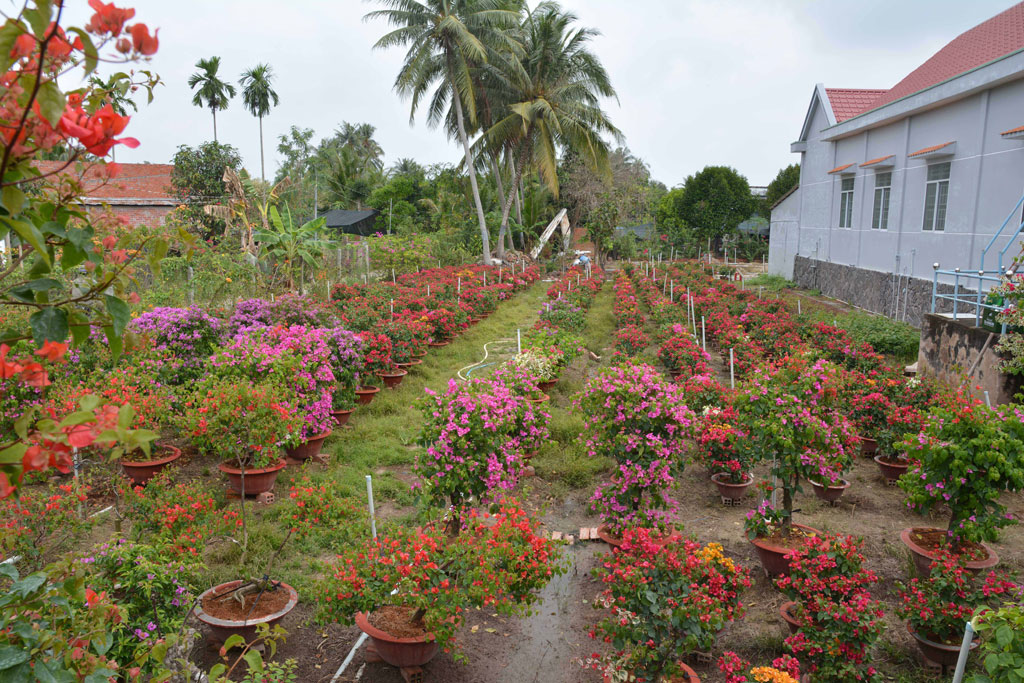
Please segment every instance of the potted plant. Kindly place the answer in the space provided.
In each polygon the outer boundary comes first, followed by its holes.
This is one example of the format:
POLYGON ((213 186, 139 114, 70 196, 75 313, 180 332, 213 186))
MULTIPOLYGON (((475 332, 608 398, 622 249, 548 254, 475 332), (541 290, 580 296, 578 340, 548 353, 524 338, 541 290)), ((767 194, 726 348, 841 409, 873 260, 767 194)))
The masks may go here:
POLYGON ((888 485, 895 486, 900 477, 909 469, 911 462, 900 445, 908 434, 918 434, 924 423, 925 415, 912 405, 894 406, 887 418, 886 426, 877 431, 878 453, 874 459, 888 485))
POLYGON ((692 339, 688 334, 685 326, 675 322, 671 327, 671 335, 659 346, 658 353, 659 359, 674 377, 684 379, 693 375, 707 374, 710 370, 709 362, 710 358, 692 339))
POLYGON ((332 366, 335 383, 331 397, 331 415, 336 426, 340 427, 346 424, 355 408, 360 376, 363 372, 363 355, 362 340, 357 334, 342 328, 334 328, 329 335, 332 366))
MULTIPOLYGON (((907 622, 907 628, 926 658, 943 667, 956 665, 966 624, 978 609, 1008 599, 1020 600, 1023 588, 992 571, 983 577, 969 570, 967 556, 940 551, 925 576, 911 579, 907 584, 897 583, 898 604, 896 613, 907 622)), ((979 645, 976 637, 970 646, 973 650, 979 645)))
POLYGON ((698 417, 694 441, 697 454, 712 472, 711 478, 724 502, 730 505, 743 498, 754 480, 752 470, 756 462, 750 460, 751 451, 738 449, 735 442, 743 437, 735 425, 736 412, 731 405, 726 404, 722 409, 716 406, 706 406, 698 417))
POLYGON ((674 502, 665 495, 684 465, 684 435, 690 433, 694 418, 677 386, 667 381, 650 365, 628 363, 607 369, 587 383, 574 403, 585 418, 585 428, 580 436, 590 456, 602 455, 614 459, 617 464, 610 481, 599 488, 591 499, 593 509, 603 517, 599 533, 612 543, 626 528, 660 526, 674 506, 674 502))
POLYGON ((538 524, 509 499, 494 514, 463 508, 456 516, 465 523, 458 536, 447 536, 438 526, 414 530, 402 529, 351 548, 340 554, 331 576, 320 583, 319 618, 349 625, 354 623, 370 637, 376 652, 385 662, 398 667, 423 666, 442 648, 452 651, 457 659, 464 659, 455 635, 469 609, 486 607, 508 615, 523 614, 536 599, 538 591, 554 576, 565 571, 558 563, 557 543, 537 533, 538 524))
POLYGON ((837 368, 826 361, 808 362, 797 360, 775 367, 757 369, 733 402, 739 426, 746 436, 737 442, 737 450, 749 453, 748 457, 773 463, 771 473, 782 493, 782 505, 778 508, 765 504, 748 516, 747 532, 769 574, 774 576, 785 571, 787 564, 785 560, 786 553, 799 545, 807 535, 819 535, 816 530, 792 523, 795 494, 801 491, 800 481, 821 477, 829 481, 838 481, 848 459, 847 452, 856 441, 850 425, 834 406, 837 381, 837 368))
POLYGON ((948 508, 950 515, 946 529, 918 528, 905 529, 900 537, 910 550, 919 571, 923 574, 941 549, 948 547, 953 553, 970 555, 969 568, 976 570, 990 568, 998 562, 998 554, 982 542, 995 540, 997 530, 1014 522, 999 499, 1003 491, 1018 491, 1024 488, 1024 465, 1018 455, 1024 451, 1024 424, 1015 407, 989 408, 963 394, 932 408, 919 435, 907 439, 901 446, 915 458, 911 469, 898 483, 906 493, 909 506, 923 515, 939 507, 948 508))
POLYGON ((546 394, 557 383, 559 368, 550 356, 538 349, 524 348, 522 352, 518 353, 510 362, 525 371, 536 380, 536 386, 541 394, 546 394))
POLYGON ((222 379, 211 377, 199 383, 191 395, 184 399, 179 423, 183 432, 202 453, 213 455, 221 461, 217 467, 228 477, 230 487, 241 496, 254 495, 272 490, 278 474, 285 466, 282 456, 283 446, 296 439, 302 428, 302 419, 293 412, 294 394, 270 382, 258 384, 242 378, 222 379))
POLYGON ((718 668, 725 676, 725 683, 749 683, 753 682, 790 683, 799 683, 801 679, 799 662, 787 654, 772 661, 772 666, 754 666, 748 661, 744 660, 733 651, 725 651, 718 660, 718 668))
POLYGON ((392 357, 392 344, 387 335, 370 332, 358 333, 363 343, 363 368, 367 377, 380 379, 386 387, 393 388, 399 385, 407 372, 397 367, 392 357))
POLYGON ((869 666, 871 649, 882 633, 883 627, 881 605, 870 596, 869 589, 879 580, 874 573, 863 568, 864 558, 860 550, 864 543, 848 536, 828 535, 809 539, 789 556, 789 574, 776 579, 776 586, 791 600, 781 606, 780 612, 790 628, 791 636, 785 641, 790 650, 802 663, 805 669, 819 680, 839 683, 877 680, 879 673, 869 666))
POLYGON ((620 358, 624 359, 636 357, 650 344, 650 340, 646 335, 641 327, 633 324, 629 324, 617 329, 614 336, 614 346, 615 350, 613 356, 616 359, 620 358))
POLYGON ((861 442, 861 452, 864 456, 873 457, 878 454, 878 434, 888 426, 888 417, 894 408, 892 402, 882 393, 877 390, 866 394, 858 394, 850 397, 848 417, 856 428, 861 442))
POLYGON ((968 683, 1024 683, 1024 627, 1024 607, 1020 604, 1005 604, 997 608, 977 610, 971 621, 974 631, 981 636, 979 653, 984 672, 975 673, 966 679, 968 683))
POLYGON ((664 547, 650 529, 638 528, 624 532, 622 546, 593 573, 602 583, 602 591, 594 602, 595 607, 604 611, 605 616, 590 633, 591 637, 608 643, 611 649, 605 656, 594 656, 584 661, 584 665, 601 671, 608 681, 658 681, 699 682, 695 672, 680 661, 690 653, 711 650, 719 631, 728 623, 743 616, 744 610, 738 594, 750 584, 748 572, 723 555, 722 548, 717 542, 703 546, 689 539, 664 547))
MULTIPOLYGON (((418 440, 422 449, 417 452, 413 469, 419 480, 415 486, 421 490, 428 505, 456 511, 471 499, 481 501, 489 500, 492 491, 509 490, 517 483, 523 468, 523 444, 531 435, 525 432, 528 416, 533 419, 535 407, 499 382, 476 380, 462 386, 452 378, 443 394, 428 390, 420 405, 423 415, 423 423, 418 440)), ((448 520, 448 533, 457 534, 460 523, 456 514, 448 520)))

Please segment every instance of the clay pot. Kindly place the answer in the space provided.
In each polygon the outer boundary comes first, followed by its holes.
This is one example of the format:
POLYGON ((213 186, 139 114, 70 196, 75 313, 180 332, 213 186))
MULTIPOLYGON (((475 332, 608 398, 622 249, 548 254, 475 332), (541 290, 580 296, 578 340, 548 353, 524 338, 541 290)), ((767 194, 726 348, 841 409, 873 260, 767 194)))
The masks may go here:
POLYGON ((909 467, 909 462, 903 461, 892 462, 885 459, 889 456, 881 455, 876 455, 873 460, 878 464, 884 478, 888 481, 896 481, 906 472, 909 467))
POLYGON ((329 430, 321 434, 309 437, 306 441, 296 446, 285 449, 286 455, 294 460, 304 461, 318 456, 321 451, 324 442, 333 432, 329 430))
POLYGON ((395 363, 399 368, 408 372, 412 368, 419 365, 423 363, 422 359, 417 358, 405 363, 395 363))
POLYGON ((546 394, 556 384, 557 380, 543 381, 537 381, 537 387, 542 393, 546 394))
MULTIPOLYGON (((920 634, 908 623, 907 630, 915 640, 924 657, 930 661, 943 667, 949 667, 956 666, 959 657, 962 641, 958 639, 955 643, 951 644, 934 641, 920 634)), ((980 639, 976 634, 969 648, 972 652, 979 644, 980 639)))
POLYGON ((210 627, 214 639, 220 642, 225 642, 231 635, 240 635, 248 642, 255 638, 258 625, 264 623, 272 625, 278 622, 296 606, 298 599, 297 591, 288 584, 280 583, 277 590, 286 590, 289 594, 289 599, 286 605, 278 611, 267 615, 255 615, 244 621, 223 619, 211 616, 204 611, 202 605, 205 597, 223 595, 232 591, 242 584, 242 580, 235 580, 214 587, 202 593, 194 608, 195 617, 210 627))
POLYGON ((451 342, 448 340, 441 341, 433 341, 429 342, 429 346, 434 348, 438 348, 443 347, 449 344, 451 342))
POLYGON ((380 391, 380 387, 366 386, 362 386, 356 390, 357 402, 360 405, 367 405, 372 402, 376 394, 380 391))
POLYGON ((827 502, 832 503, 840 499, 845 492, 850 487, 850 482, 842 478, 840 485, 831 484, 826 486, 813 481, 811 482, 815 495, 820 499, 827 502))
POLYGON ((343 410, 331 411, 331 414, 336 426, 341 427, 347 424, 354 409, 350 409, 348 410, 343 410))
POLYGON ((420 352, 414 352, 410 354, 413 358, 420 359, 424 358, 428 354, 427 350, 424 350, 420 352))
MULTIPOLYGON (((598 527, 597 533, 600 539, 614 548, 620 547, 623 542, 623 538, 612 535, 607 525, 603 524, 598 527)), ((676 541, 680 538, 679 534, 673 533, 654 540, 659 546, 667 545, 676 541)))
MULTIPOLYGON (((273 490, 279 472, 287 465, 282 459, 275 465, 264 468, 245 470, 245 495, 252 496, 273 490)), ((225 463, 218 463, 218 469, 227 476, 230 488, 242 496, 242 470, 225 463)))
POLYGON ((747 490, 754 481, 754 477, 748 474, 745 483, 739 484, 731 483, 723 480, 727 475, 721 472, 712 475, 711 479, 715 484, 722 498, 735 501, 743 498, 747 490))
POLYGON ((868 457, 872 457, 878 453, 878 442, 874 439, 865 437, 861 437, 860 449, 863 456, 868 457))
POLYGON ((543 393, 541 398, 533 398, 527 399, 531 402, 537 405, 550 401, 550 397, 547 393, 543 393))
POLYGON ((146 461, 130 462, 122 459, 121 463, 125 473, 136 485, 140 486, 144 485, 157 473, 182 456, 180 449, 167 445, 159 445, 156 447, 162 451, 161 457, 146 461))
MULTIPOLYGON (((923 577, 930 576, 930 566, 938 557, 938 553, 921 546, 914 541, 912 535, 916 528, 906 528, 901 531, 900 538, 910 551, 917 571, 923 577)), ((1000 558, 994 549, 985 544, 981 544, 989 554, 986 559, 968 561, 966 565, 967 569, 976 574, 994 567, 998 564, 1000 558)), ((919 531, 933 531, 937 529, 925 528, 918 528, 919 531)))
POLYGON ((796 618, 795 614, 798 603, 794 601, 788 601, 783 603, 779 608, 779 613, 787 625, 791 634, 797 633, 801 626, 801 622, 796 618))
POLYGON ((421 666, 427 663, 437 654, 439 647, 431 633, 420 637, 411 637, 401 638, 393 636, 375 627, 369 622, 368 615, 360 612, 355 615, 355 621, 357 626, 370 637, 376 652, 384 662, 400 668, 421 666))
POLYGON ((387 388, 395 388, 400 384, 407 373, 406 370, 399 369, 393 373, 380 374, 380 378, 384 383, 387 388))
MULTIPOLYGON (((793 548, 776 545, 762 539, 756 538, 750 541, 755 547, 758 556, 766 572, 772 577, 788 575, 790 567, 789 560, 785 558, 788 553, 792 552, 793 548)), ((813 528, 793 523, 792 527, 820 536, 821 532, 813 528)))
MULTIPOLYGON (((670 678, 662 678, 662 683, 700 683, 700 679, 694 670, 681 662, 677 663, 683 671, 670 678)), ((603 673, 603 679, 604 683, 610 683, 611 678, 603 673)), ((630 680, 633 680, 631 675, 630 680)))

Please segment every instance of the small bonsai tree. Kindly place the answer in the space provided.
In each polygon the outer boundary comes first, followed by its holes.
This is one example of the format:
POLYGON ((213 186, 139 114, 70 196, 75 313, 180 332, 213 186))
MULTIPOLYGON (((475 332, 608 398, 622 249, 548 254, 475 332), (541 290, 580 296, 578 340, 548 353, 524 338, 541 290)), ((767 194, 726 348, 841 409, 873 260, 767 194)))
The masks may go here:
POLYGON ((744 610, 738 594, 750 584, 748 572, 723 554, 721 545, 714 543, 703 546, 691 540, 665 545, 654 540, 651 529, 626 530, 621 549, 593 573, 605 586, 593 605, 607 614, 590 634, 592 638, 604 640, 611 645, 611 652, 604 656, 594 656, 584 661, 584 665, 601 671, 613 681, 669 680, 681 671, 677 661, 691 652, 710 650, 717 634, 728 622, 743 616, 744 610))
POLYGON ((1002 492, 1024 490, 1024 464, 1019 457, 1024 451, 1024 414, 1018 406, 1007 406, 991 409, 962 393, 932 408, 919 435, 906 439, 901 445, 915 462, 898 483, 907 494, 908 505, 924 515, 939 506, 948 507, 950 514, 947 530, 949 543, 954 551, 960 551, 965 543, 994 540, 998 529, 1013 523, 1014 519, 1000 502, 1002 492))
POLYGON ((553 577, 565 571, 558 561, 558 546, 553 540, 537 533, 539 524, 525 513, 515 501, 509 500, 493 515, 473 509, 464 509, 460 516, 466 523, 462 533, 453 538, 432 527, 416 531, 400 530, 349 548, 339 556, 332 575, 320 583, 320 619, 351 625, 357 613, 368 613, 385 606, 400 607, 407 618, 407 626, 428 634, 445 650, 453 650, 457 658, 463 657, 453 639, 468 609, 485 607, 509 615, 523 615, 536 600, 538 591, 553 577))

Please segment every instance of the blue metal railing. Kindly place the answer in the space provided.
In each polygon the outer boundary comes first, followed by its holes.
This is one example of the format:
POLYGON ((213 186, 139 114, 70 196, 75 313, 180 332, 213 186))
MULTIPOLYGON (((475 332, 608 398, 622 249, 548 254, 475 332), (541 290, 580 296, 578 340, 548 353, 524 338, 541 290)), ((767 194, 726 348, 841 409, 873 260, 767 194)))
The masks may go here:
MULTIPOLYGON (((949 270, 942 270, 937 263, 933 265, 934 269, 931 312, 936 313, 938 300, 952 301, 952 316, 954 320, 959 319, 961 312, 970 316, 969 309, 973 308, 974 321, 975 327, 980 326, 986 309, 994 314, 1002 313, 1004 305, 986 302, 985 283, 997 285, 1005 281, 1002 272, 994 274, 985 274, 983 270, 962 272, 960 268, 949 270), (938 289, 940 275, 953 277, 953 293, 940 293, 938 289)), ((1006 323, 1001 323, 1001 333, 1006 333, 1006 323)))
POLYGON ((1022 195, 1001 226, 999 230, 995 233, 981 253, 979 264, 979 270, 983 271, 985 267, 985 259, 989 251, 995 243, 1002 235, 1007 226, 1011 225, 1010 221, 1016 216, 1021 216, 1016 229, 1004 247, 999 251, 997 267, 998 272, 1003 272, 1003 257, 1005 253, 1024 229, 1024 216, 1021 215, 1021 208, 1024 203, 1024 195, 1022 195))

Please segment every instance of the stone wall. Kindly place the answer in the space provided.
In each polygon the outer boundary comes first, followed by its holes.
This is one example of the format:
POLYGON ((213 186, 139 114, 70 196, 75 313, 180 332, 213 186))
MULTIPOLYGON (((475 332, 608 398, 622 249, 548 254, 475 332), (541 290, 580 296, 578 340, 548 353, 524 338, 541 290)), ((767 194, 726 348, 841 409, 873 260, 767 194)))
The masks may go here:
MULTIPOLYGON (((894 283, 893 274, 823 261, 801 256, 795 256, 793 279, 800 287, 819 290, 826 296, 844 301, 873 312, 892 317, 895 303, 894 287, 899 286, 898 318, 907 322, 920 328, 924 316, 931 311, 932 281, 905 277, 894 283)), ((936 312, 951 312, 952 302, 939 300, 936 312)), ((952 293, 953 286, 939 284, 940 293, 952 293)), ((961 287, 961 294, 969 291, 961 287)))
POLYGON ((998 370, 1000 358, 995 349, 1000 335, 941 316, 928 313, 923 316, 918 361, 918 372, 936 377, 952 388, 964 383, 978 399, 983 398, 986 390, 993 405, 1011 402, 1014 394, 1021 390, 1022 378, 1005 375, 998 370), (984 350, 984 354, 969 378, 964 379, 984 350))

